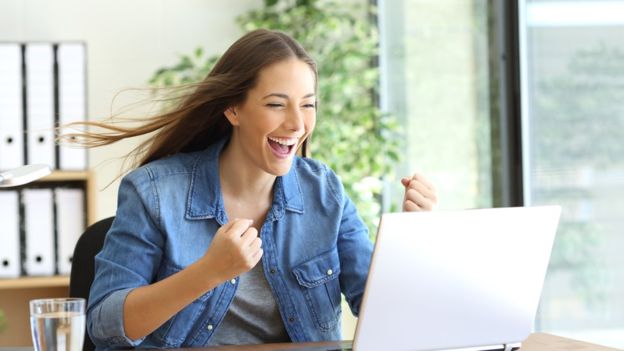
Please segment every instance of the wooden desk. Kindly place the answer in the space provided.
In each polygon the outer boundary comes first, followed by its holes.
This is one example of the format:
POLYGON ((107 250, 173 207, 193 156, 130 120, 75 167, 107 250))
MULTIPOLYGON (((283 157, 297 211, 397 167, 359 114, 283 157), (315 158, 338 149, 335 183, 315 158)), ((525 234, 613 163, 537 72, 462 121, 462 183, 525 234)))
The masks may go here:
MULTIPOLYGON (((521 351, 611 351, 616 349, 565 338, 543 333, 533 333, 529 337, 522 345, 521 351)), ((270 344, 210 347, 195 350, 214 351, 271 351, 276 350, 289 351, 322 351, 334 348, 339 349, 344 345, 350 345, 350 342, 319 342, 317 343, 292 343, 270 344)))

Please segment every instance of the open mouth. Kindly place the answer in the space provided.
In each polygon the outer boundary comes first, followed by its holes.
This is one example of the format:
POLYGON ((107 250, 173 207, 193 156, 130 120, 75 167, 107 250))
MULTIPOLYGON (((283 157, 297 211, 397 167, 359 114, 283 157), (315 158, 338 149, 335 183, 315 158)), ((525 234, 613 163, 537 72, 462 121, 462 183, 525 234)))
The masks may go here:
POLYGON ((272 150, 276 156, 281 157, 285 157, 291 154, 296 144, 297 144, 298 138, 288 138, 272 137, 268 137, 268 143, 272 150))

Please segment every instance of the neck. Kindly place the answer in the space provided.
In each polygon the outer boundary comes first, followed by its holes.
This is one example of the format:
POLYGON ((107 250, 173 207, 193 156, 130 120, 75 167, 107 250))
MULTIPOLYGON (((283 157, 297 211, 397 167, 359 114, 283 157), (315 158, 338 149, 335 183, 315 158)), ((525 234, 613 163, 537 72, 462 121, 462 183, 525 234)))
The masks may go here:
POLYGON ((219 159, 219 169, 222 192, 238 199, 248 199, 258 201, 271 198, 272 189, 277 176, 268 173, 250 163, 244 156, 243 152, 237 144, 230 142, 223 151, 219 159))

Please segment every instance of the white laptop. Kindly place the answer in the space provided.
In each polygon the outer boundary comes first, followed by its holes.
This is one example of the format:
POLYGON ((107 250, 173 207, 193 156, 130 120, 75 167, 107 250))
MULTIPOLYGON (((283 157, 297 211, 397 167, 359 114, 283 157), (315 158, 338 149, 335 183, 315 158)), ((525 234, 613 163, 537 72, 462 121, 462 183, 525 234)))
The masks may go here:
POLYGON ((359 351, 390 351, 458 349, 489 350, 516 350, 533 330, 533 325, 561 211, 559 206, 528 207, 384 214, 381 220, 352 349, 359 351))

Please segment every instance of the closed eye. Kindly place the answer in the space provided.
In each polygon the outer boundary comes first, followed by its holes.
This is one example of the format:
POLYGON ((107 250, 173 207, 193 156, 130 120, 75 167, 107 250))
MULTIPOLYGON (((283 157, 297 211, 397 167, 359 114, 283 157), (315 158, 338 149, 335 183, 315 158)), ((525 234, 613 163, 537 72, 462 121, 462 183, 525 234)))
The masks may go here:
POLYGON ((303 107, 307 109, 309 108, 313 109, 316 108, 316 104, 315 103, 311 103, 309 104, 304 104, 303 107))
POLYGON ((282 107, 285 105, 278 103, 268 103, 265 105, 271 108, 277 108, 282 107))

